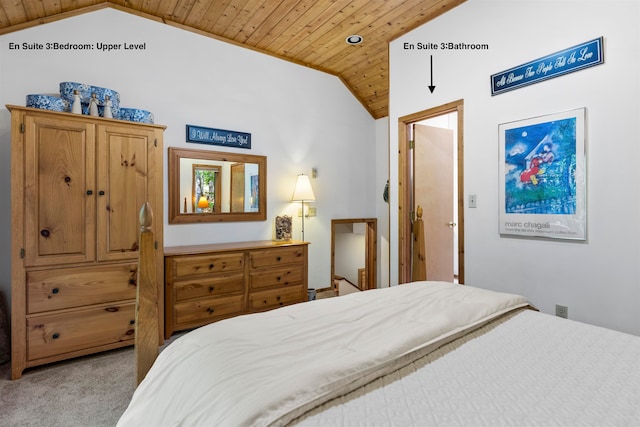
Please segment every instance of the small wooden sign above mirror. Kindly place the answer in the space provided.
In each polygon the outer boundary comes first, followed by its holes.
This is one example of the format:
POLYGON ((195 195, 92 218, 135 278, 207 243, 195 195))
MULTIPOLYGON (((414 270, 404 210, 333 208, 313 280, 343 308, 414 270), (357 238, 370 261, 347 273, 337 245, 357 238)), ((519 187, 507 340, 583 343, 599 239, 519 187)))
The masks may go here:
POLYGON ((186 141, 189 142, 232 147, 240 148, 251 149, 251 134, 249 133, 210 128, 191 125, 186 125, 186 141))

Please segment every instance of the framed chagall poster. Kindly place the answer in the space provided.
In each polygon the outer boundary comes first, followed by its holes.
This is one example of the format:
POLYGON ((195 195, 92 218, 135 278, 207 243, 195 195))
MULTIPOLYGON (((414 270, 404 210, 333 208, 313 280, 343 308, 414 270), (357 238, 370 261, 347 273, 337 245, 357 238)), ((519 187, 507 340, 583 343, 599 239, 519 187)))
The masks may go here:
POLYGON ((501 235, 563 239, 586 240, 586 172, 585 129, 586 111, 584 107, 574 110, 506 123, 499 125, 500 156, 499 191, 500 208, 499 231, 501 235))

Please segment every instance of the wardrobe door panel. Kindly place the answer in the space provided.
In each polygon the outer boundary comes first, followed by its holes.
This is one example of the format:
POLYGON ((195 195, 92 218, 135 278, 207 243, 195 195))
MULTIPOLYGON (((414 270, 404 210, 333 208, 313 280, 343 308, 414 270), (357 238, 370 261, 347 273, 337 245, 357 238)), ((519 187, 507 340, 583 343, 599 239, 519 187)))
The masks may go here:
MULTIPOLYGON (((153 145, 153 131, 134 128, 123 125, 99 125, 98 130, 98 163, 98 194, 97 199, 98 221, 98 260, 123 260, 138 258, 139 210, 149 197, 148 150, 149 144, 153 145)), ((154 211, 160 207, 153 206, 154 211)))
POLYGON ((93 125, 79 121, 62 121, 34 115, 25 117, 25 186, 24 199, 25 221, 25 266, 60 264, 95 260, 95 180, 93 134, 93 125))

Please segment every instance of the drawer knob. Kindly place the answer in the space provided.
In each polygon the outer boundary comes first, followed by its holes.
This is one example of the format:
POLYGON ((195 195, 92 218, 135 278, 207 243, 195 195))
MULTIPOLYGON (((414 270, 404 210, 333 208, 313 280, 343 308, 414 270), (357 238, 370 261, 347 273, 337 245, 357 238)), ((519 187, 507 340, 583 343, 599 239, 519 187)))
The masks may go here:
POLYGON ((46 238, 50 237, 50 231, 47 229, 42 229, 40 233, 42 236, 46 238))
POLYGON ((87 190, 86 194, 89 195, 93 195, 93 191, 91 190, 87 190))
POLYGON ((57 288, 53 288, 51 292, 54 294, 55 294, 59 293, 59 289, 57 288))
POLYGON ((212 292, 213 292, 215 288, 214 287, 212 284, 210 287, 209 285, 209 291, 212 292))
POLYGON ((131 285, 136 285, 136 280, 132 278, 130 278, 128 282, 130 286, 131 285))
POLYGON ((98 194, 101 196, 104 196, 105 195, 105 191, 104 190, 100 190, 98 194))
POLYGON ((281 299, 281 296, 278 296, 276 297, 278 301, 281 299))
POLYGON ((278 256, 276 257, 276 261, 279 261, 277 262, 281 261, 281 257, 279 256, 278 256))
POLYGON ((279 277, 278 275, 276 278, 277 281, 280 281, 281 279, 280 275, 279 277))
POLYGON ((209 266, 209 268, 210 270, 214 268, 214 264, 212 262, 209 266))
POLYGON ((210 307, 206 309, 206 311, 211 314, 214 313, 214 309, 210 307))
POLYGON ((58 334, 60 333, 53 333, 52 336, 53 339, 58 339, 60 335, 58 334))
POLYGON ((135 323, 135 319, 131 319, 130 321, 130 325, 134 325, 135 323))

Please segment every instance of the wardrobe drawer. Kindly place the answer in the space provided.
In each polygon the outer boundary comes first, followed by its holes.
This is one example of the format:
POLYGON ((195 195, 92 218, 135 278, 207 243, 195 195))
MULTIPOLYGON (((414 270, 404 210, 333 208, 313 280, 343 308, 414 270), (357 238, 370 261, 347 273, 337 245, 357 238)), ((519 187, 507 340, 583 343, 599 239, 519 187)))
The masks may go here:
POLYGON ((88 309, 69 311, 64 313, 27 317, 27 359, 32 360, 90 348, 117 342, 125 341, 134 339, 135 323, 135 302, 118 305, 105 305, 88 309))
POLYGON ((304 301, 303 293, 306 294, 306 290, 300 285, 290 287, 265 291, 257 292, 249 294, 249 307, 250 311, 260 311, 272 309, 304 301))
POLYGON ((194 256, 176 257, 172 258, 173 277, 179 277, 216 273, 221 273, 235 271, 242 271, 244 264, 244 253, 234 253, 232 254, 215 254, 199 256, 194 256))
POLYGON ((174 311, 174 317, 176 325, 186 327, 209 323, 223 318, 242 313, 244 308, 244 295, 231 296, 222 298, 206 298, 198 300, 194 300, 175 304, 174 311))
POLYGON ((244 276, 241 272, 234 274, 221 275, 210 277, 203 277, 177 281, 173 284, 175 291, 175 300, 176 302, 197 298, 210 297, 236 293, 242 293, 244 289, 244 276))
POLYGON ((298 247, 289 247, 285 248, 283 247, 251 252, 250 255, 250 268, 258 268, 297 263, 303 263, 304 259, 304 247, 298 247))
POLYGON ((271 269, 260 271, 252 271, 250 275, 250 290, 260 289, 275 286, 281 286, 298 285, 302 283, 303 279, 303 266, 294 265, 287 268, 271 269))
POLYGON ((94 267, 66 269, 44 270, 27 272, 27 313, 31 314, 48 311, 116 301, 136 299, 137 264, 126 264, 94 267))

